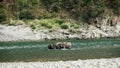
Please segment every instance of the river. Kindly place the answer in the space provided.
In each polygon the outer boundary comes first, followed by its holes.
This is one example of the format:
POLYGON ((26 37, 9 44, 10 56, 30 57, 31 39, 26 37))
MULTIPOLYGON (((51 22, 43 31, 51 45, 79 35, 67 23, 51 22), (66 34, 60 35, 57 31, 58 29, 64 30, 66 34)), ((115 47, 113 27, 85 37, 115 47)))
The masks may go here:
POLYGON ((29 41, 25 42, 0 42, 0 62, 15 62, 26 61, 24 62, 33 61, 57 61, 64 60, 62 61, 70 60, 87 59, 105 58, 115 58, 120 57, 120 39, 83 39, 79 40, 57 40, 41 41, 33 41, 27 42, 29 41), (71 42, 73 46, 72 47, 70 50, 65 49, 59 50, 53 49, 55 50, 50 50, 47 48, 48 44, 58 42, 60 41, 66 41, 71 42))

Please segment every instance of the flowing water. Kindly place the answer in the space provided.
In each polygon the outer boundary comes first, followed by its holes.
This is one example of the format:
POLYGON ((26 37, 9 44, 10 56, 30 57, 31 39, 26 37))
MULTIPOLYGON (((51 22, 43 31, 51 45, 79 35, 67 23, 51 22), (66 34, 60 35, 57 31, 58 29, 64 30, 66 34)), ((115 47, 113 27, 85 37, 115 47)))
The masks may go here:
POLYGON ((120 57, 120 40, 118 39, 85 39, 83 40, 60 40, 54 41, 56 40, 46 41, 40 41, 24 42, 0 42, 0 62, 6 62, 23 61, 53 61, 64 60, 62 61, 71 60, 86 59, 103 58, 109 58, 120 57), (67 41, 71 42, 73 46, 72 47, 70 50, 65 49, 61 50, 53 49, 55 50, 50 50, 47 48, 48 44, 57 42, 59 41, 67 41))

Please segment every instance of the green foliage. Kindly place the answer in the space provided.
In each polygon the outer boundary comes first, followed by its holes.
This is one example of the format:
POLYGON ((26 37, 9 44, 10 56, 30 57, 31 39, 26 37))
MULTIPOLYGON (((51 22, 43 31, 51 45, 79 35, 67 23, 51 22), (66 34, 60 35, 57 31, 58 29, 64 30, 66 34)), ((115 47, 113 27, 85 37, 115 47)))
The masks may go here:
POLYGON ((53 32, 52 28, 51 30, 50 28, 49 32, 53 32))
POLYGON ((69 28, 67 24, 61 24, 61 28, 64 29, 68 29, 69 28))
POLYGON ((79 24, 74 23, 70 26, 73 27, 74 29, 78 29, 79 28, 79 24))
POLYGON ((48 23, 44 23, 46 22, 42 23, 41 22, 41 26, 51 29, 53 27, 48 23))
POLYGON ((18 0, 18 3, 21 8, 25 6, 26 2, 26 0, 18 0))
POLYGON ((91 6, 87 8, 86 8, 83 13, 82 15, 81 13, 81 17, 84 19, 81 19, 85 22, 89 22, 90 19, 94 18, 99 17, 103 14, 104 10, 102 7, 95 6, 91 6))
POLYGON ((120 15, 120 0, 107 0, 107 2, 105 4, 107 8, 112 9, 113 13, 116 15, 120 15))
POLYGON ((48 7, 52 4, 52 0, 42 0, 43 3, 48 7))
POLYGON ((16 23, 10 22, 9 25, 12 26, 16 26, 16 23))
POLYGON ((36 29, 35 25, 30 25, 31 29, 34 30, 36 29))
POLYGON ((34 17, 31 13, 31 12, 27 10, 22 10, 24 11, 20 12, 20 14, 19 18, 22 19, 34 19, 34 17))
POLYGON ((0 4, 0 22, 6 21, 6 19, 5 10, 2 4, 0 4))
POLYGON ((73 34, 76 33, 75 30, 71 29, 69 29, 69 33, 73 34))
POLYGON ((43 4, 46 5, 46 9, 50 11, 51 12, 59 12, 63 4, 63 1, 61 0, 42 0, 43 4))
POLYGON ((39 0, 31 0, 31 2, 34 6, 35 5, 39 3, 39 0))
MULTIPOLYGON (((65 18, 71 18, 88 23, 89 23, 90 20, 95 18, 98 17, 102 17, 106 15, 118 15, 119 17, 120 13, 120 0, 0 0, 0 22, 7 20, 11 18, 24 20, 27 19, 27 20, 32 19, 32 20, 35 19, 46 19, 59 18, 63 18, 60 16, 63 16, 65 18), (69 16, 64 16, 66 14, 69 16), (65 10, 65 14, 64 12, 65 10), (6 2, 3 2, 4 1, 6 2)), ((64 21, 58 20, 56 20, 56 24, 57 23, 60 25, 64 23, 64 21)))
POLYGON ((6 21, 6 16, 4 14, 0 14, 0 22, 6 21))
POLYGON ((60 19, 54 19, 55 23, 58 23, 60 25, 64 23, 65 23, 65 21, 60 19))
POLYGON ((38 18, 39 19, 46 19, 55 18, 56 16, 56 14, 44 13, 45 14, 41 14, 38 18))

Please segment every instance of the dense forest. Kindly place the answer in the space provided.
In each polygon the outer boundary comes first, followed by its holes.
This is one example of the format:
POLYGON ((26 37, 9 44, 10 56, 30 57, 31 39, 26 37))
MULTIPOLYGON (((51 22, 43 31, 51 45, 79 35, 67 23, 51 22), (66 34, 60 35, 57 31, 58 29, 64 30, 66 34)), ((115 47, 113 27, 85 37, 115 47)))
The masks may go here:
POLYGON ((90 23, 91 19, 93 19, 97 17, 112 16, 119 16, 120 14, 120 0, 0 0, 0 23, 5 23, 9 22, 10 19, 15 20, 24 20, 45 19, 59 18, 60 19, 73 19, 78 21, 87 22, 85 23, 90 23))

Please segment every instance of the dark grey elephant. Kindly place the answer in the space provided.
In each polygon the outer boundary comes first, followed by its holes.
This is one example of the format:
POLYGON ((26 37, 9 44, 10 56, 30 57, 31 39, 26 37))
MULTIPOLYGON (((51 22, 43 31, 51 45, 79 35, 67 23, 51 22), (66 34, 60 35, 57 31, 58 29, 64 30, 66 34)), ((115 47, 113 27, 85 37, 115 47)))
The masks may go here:
POLYGON ((55 44, 49 44, 48 47, 48 49, 55 49, 55 44))
POLYGON ((56 42, 58 43, 50 44, 48 45, 48 49, 65 49, 63 48, 67 49, 70 49, 72 45, 70 42, 56 42))

